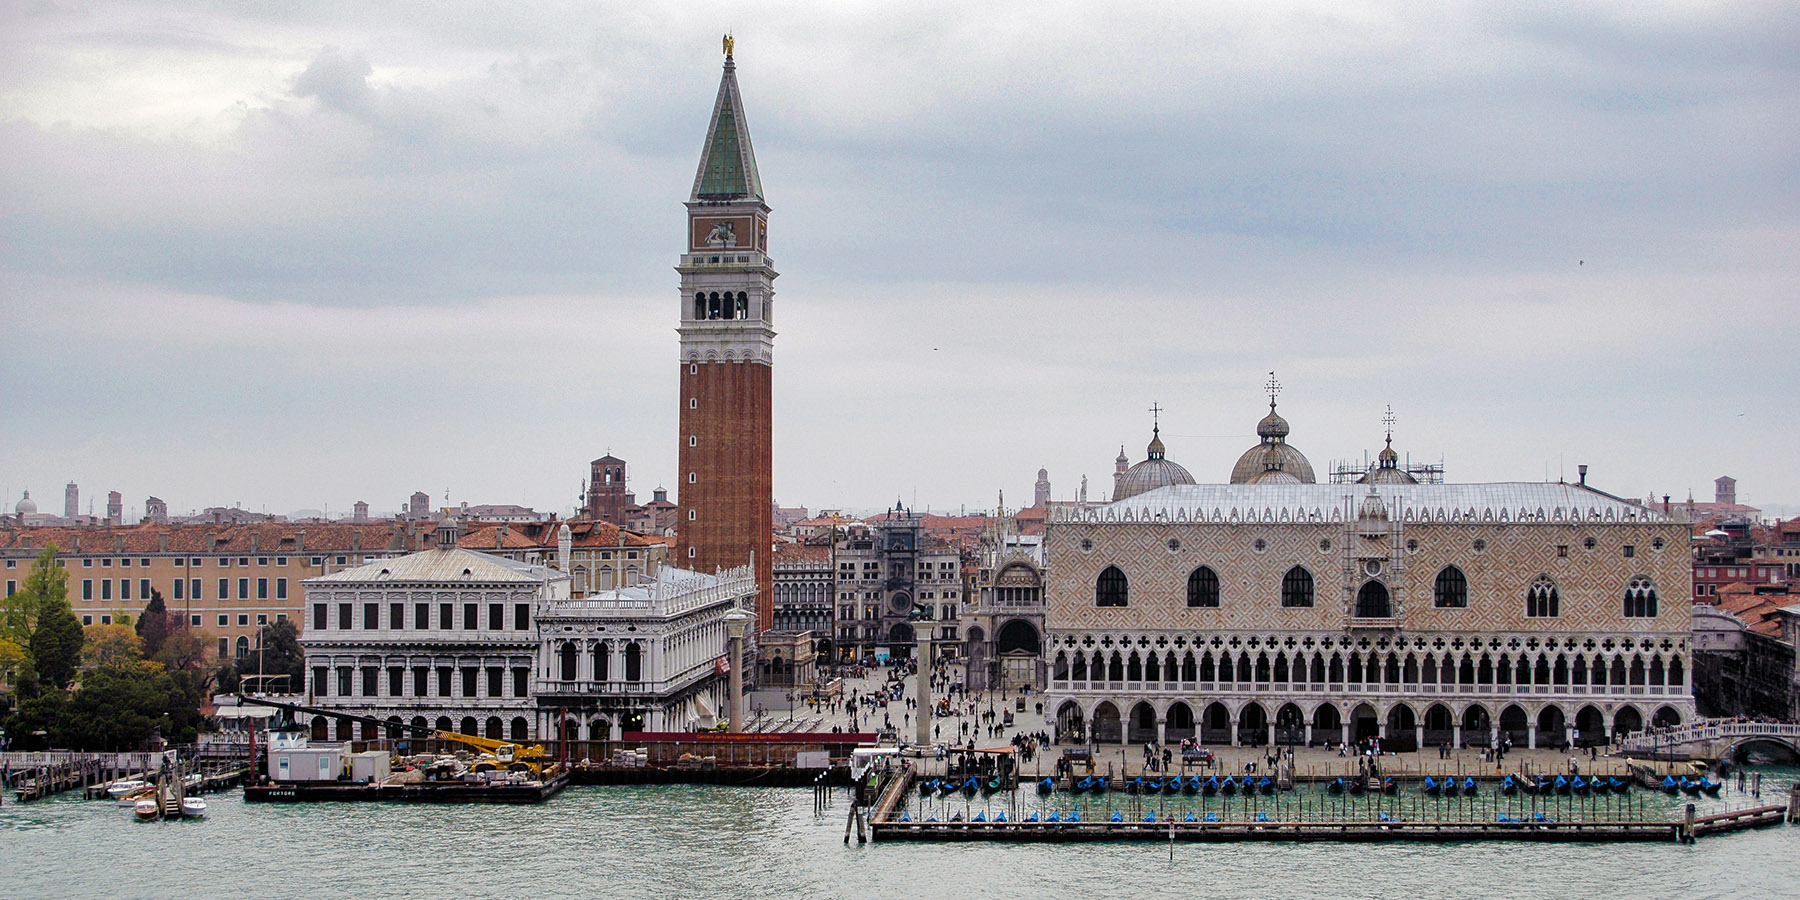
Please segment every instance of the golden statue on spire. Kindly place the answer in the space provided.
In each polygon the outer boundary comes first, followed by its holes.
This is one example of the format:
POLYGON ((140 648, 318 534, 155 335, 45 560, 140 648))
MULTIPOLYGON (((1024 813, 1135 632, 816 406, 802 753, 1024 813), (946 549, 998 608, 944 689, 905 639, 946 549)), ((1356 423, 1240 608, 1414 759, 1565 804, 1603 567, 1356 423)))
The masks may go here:
POLYGON ((731 58, 733 54, 734 44, 734 38, 729 32, 723 36, 723 50, 726 57, 731 58))

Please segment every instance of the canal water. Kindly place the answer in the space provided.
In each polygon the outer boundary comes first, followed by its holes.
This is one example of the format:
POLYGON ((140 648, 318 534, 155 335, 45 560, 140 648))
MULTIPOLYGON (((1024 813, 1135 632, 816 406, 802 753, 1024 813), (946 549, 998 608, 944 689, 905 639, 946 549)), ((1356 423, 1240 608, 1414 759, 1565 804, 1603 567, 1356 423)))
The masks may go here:
MULTIPOLYGON (((894 843, 844 846, 845 795, 817 816, 810 790, 655 786, 574 788, 538 807, 412 806, 368 804, 248 805, 235 793, 212 795, 206 821, 139 824, 125 807, 71 796, 0 808, 0 897, 13 898, 651 898, 1007 898, 1029 900, 1070 897, 1193 898, 1251 897, 1598 898, 1674 897, 1759 898, 1800 896, 1800 827, 1785 826, 1676 844, 1176 844, 1155 842, 1046 845, 894 843)), ((1766 779, 1762 803, 1783 802, 1790 776, 1766 779)), ((1728 791, 1722 803, 1752 805, 1749 796, 1728 791)))

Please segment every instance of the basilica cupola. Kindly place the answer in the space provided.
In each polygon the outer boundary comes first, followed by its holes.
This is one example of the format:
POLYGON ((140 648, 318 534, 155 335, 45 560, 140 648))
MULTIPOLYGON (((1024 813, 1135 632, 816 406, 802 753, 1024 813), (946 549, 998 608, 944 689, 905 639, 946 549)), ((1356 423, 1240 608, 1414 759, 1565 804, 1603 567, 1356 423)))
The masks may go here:
POLYGON ((1269 413, 1258 422, 1256 429, 1260 443, 1244 452, 1232 469, 1230 483, 1237 484, 1278 482, 1295 483, 1317 483, 1310 463, 1302 453, 1286 441, 1290 431, 1289 423, 1276 411, 1276 398, 1280 391, 1280 385, 1271 371, 1265 390, 1269 395, 1269 413), (1280 472, 1281 476, 1265 475, 1271 472, 1280 472))
POLYGON ((1384 449, 1378 454, 1376 465, 1372 467, 1357 482, 1374 485, 1383 484, 1416 484, 1417 480, 1413 475, 1399 467, 1399 455, 1392 447, 1392 427, 1395 420, 1390 406, 1382 419, 1387 430, 1384 449))
MULTIPOLYGON (((1184 467, 1165 458, 1166 448, 1160 438, 1159 423, 1153 422, 1153 436, 1147 447, 1147 458, 1116 476, 1113 501, 1125 499, 1145 492, 1172 485, 1191 485, 1197 483, 1184 467)), ((1160 408, 1156 408, 1153 412, 1160 412, 1160 408)))

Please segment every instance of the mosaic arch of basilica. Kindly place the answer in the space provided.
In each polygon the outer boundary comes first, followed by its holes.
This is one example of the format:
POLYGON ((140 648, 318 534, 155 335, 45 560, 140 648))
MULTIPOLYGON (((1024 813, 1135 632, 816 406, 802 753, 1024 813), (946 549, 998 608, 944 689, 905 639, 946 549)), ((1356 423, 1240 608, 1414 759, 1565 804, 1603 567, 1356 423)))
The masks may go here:
POLYGON ((1679 518, 1577 483, 1447 484, 1415 477, 1389 446, 1360 478, 1318 484, 1272 400, 1255 445, 1242 455, 1226 484, 1197 484, 1154 437, 1146 460, 1119 473, 1112 503, 1052 509, 1045 536, 1046 708, 1064 739, 1133 743, 1194 738, 1217 744, 1326 743, 1380 736, 1393 749, 1432 745, 1487 746, 1508 738, 1517 746, 1552 747, 1601 743, 1648 725, 1688 721, 1695 713, 1690 687, 1688 527, 1679 518))

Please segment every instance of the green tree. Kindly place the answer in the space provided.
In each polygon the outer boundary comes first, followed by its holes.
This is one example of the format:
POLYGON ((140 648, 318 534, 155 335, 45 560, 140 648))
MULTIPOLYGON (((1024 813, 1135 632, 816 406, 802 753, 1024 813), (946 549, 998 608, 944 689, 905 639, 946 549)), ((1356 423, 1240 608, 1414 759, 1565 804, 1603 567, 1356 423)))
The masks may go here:
POLYGON ((170 619, 160 590, 153 589, 149 602, 135 624, 136 633, 142 641, 143 655, 147 658, 156 657, 170 629, 170 619))
POLYGON ((127 750, 139 748, 154 734, 170 725, 169 710, 176 693, 172 679, 164 667, 152 661, 119 659, 85 674, 81 685, 69 705, 65 731, 69 744, 87 750, 127 750))
POLYGON ((51 546, 39 557, 26 581, 26 592, 33 593, 35 600, 35 617, 28 646, 38 677, 45 686, 64 691, 72 684, 80 662, 83 639, 82 626, 73 613, 66 596, 67 572, 55 564, 55 547, 51 546))
POLYGON ((70 699, 67 693, 62 691, 49 691, 24 700, 5 725, 10 749, 25 750, 41 750, 56 746, 66 747, 69 743, 65 730, 70 699))

